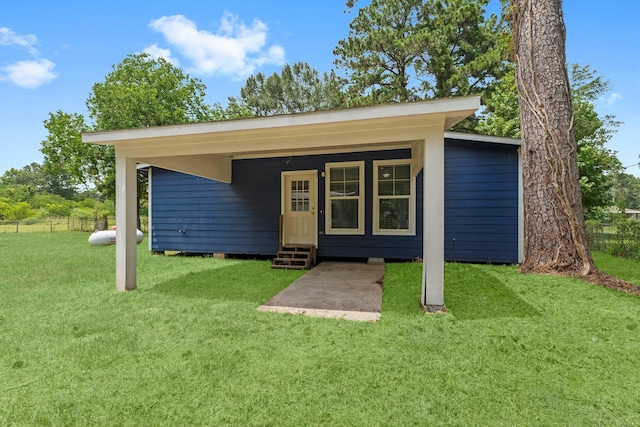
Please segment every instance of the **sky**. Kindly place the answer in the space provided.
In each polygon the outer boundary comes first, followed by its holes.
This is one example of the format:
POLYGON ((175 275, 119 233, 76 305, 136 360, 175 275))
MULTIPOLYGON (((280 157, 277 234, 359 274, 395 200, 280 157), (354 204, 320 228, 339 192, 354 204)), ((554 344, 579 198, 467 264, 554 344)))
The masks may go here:
MULTIPOLYGON (((24 0, 19 2, 5 1, 0 5, 0 175, 10 168, 21 168, 33 162, 42 163, 41 142, 48 136, 42 122, 58 110, 88 116, 85 103, 94 83, 103 82, 108 73, 129 54, 144 52, 167 59, 193 77, 199 78, 207 86, 207 102, 225 105, 229 96, 237 96, 247 77, 259 71, 267 75, 280 71, 285 63, 306 62, 321 72, 334 69, 332 52, 339 40, 345 39, 355 12, 345 13, 345 0, 300 1, 196 0, 167 1, 131 0, 123 1, 67 0, 60 2, 45 0, 24 0)), ((612 91, 597 102, 596 109, 600 115, 612 115, 623 124, 607 146, 616 152, 626 171, 640 177, 640 103, 640 57, 638 53, 640 0, 620 0, 605 3, 593 0, 565 0, 563 6, 567 35, 567 61, 585 66, 589 65, 612 84, 612 91)))

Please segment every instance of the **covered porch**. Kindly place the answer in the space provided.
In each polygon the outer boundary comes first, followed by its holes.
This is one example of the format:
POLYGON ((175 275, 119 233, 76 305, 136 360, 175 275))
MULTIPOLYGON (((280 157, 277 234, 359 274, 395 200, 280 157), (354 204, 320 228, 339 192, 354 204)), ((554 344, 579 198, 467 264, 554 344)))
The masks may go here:
POLYGON ((423 227, 423 271, 420 303, 429 311, 443 309, 444 302, 444 132, 474 112, 480 105, 480 97, 462 97, 431 101, 383 105, 342 110, 219 122, 83 134, 83 142, 115 146, 116 157, 116 221, 118 228, 118 238, 116 242, 116 289, 127 290, 136 288, 136 164, 142 163, 227 183, 232 183, 232 162, 237 159, 263 158, 395 149, 409 149, 411 153, 411 170, 414 179, 421 170, 424 178, 423 195, 424 204, 423 227))

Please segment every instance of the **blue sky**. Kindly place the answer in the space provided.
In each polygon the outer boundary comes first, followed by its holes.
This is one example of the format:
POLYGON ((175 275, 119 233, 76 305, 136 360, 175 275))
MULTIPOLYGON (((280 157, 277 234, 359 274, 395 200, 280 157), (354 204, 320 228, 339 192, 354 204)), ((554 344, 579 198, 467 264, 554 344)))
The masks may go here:
MULTIPOLYGON (((19 2, 3 2, 0 8, 0 175, 10 168, 20 168, 32 162, 43 162, 39 144, 47 136, 42 122, 56 110, 87 115, 85 103, 94 83, 102 82, 113 65, 121 62, 127 54, 145 51, 167 57, 191 75, 200 78, 207 87, 207 101, 225 104, 228 96, 236 96, 248 75, 259 71, 268 74, 279 71, 284 63, 306 62, 320 71, 329 71, 333 65, 332 52, 338 41, 347 36, 349 23, 354 16, 344 13, 344 0, 302 1, 212 1, 190 0, 177 1, 117 0, 96 2, 91 0, 55 2, 41 0, 24 0, 19 2)), ((640 126, 640 58, 638 54, 640 2, 636 0, 620 0, 606 4, 596 1, 564 0, 564 9, 567 32, 567 57, 569 62, 590 65, 611 82, 614 90, 596 104, 600 115, 611 114, 624 123, 609 144, 625 166, 638 163, 640 126)), ((626 170, 640 177, 640 167, 634 166, 626 170)))

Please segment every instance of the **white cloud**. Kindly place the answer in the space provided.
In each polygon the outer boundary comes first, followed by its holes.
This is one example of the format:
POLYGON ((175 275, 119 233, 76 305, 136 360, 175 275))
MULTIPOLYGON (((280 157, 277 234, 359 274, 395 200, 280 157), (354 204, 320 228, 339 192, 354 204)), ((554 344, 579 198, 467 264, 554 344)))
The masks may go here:
POLYGON ((602 103, 608 107, 611 106, 619 100, 623 99, 623 96, 619 93, 615 92, 610 94, 610 95, 606 97, 602 97, 600 100, 602 103))
MULTIPOLYGON (((34 59, 15 62, 0 69, 0 81, 8 81, 18 86, 25 88, 34 89, 47 83, 59 76, 54 72, 55 64, 47 59, 34 59)), ((6 27, 0 27, 0 45, 5 46, 18 46, 27 50, 32 57, 37 57, 40 53, 36 48, 38 41, 37 37, 32 34, 20 35, 6 27)))
POLYGON ((2 68, 3 74, 0 75, 0 79, 9 81, 18 86, 26 88, 33 89, 45 84, 56 78, 57 74, 53 71, 55 64, 47 59, 35 60, 20 61, 2 68))
POLYGON ((149 26, 155 31, 161 33, 169 44, 177 49, 179 53, 191 62, 191 72, 199 74, 223 74, 241 78, 253 74, 257 67, 267 64, 283 64, 285 60, 284 48, 278 45, 273 45, 266 48, 266 42, 268 30, 267 25, 259 20, 254 20, 251 26, 247 26, 231 13, 225 12, 216 33, 198 29, 195 23, 182 15, 165 16, 150 22, 149 26))
POLYGON ((150 55, 154 59, 163 58, 168 62, 175 66, 179 66, 179 60, 173 57, 171 51, 167 49, 159 47, 157 44, 154 44, 141 51, 150 55))
POLYGON ((27 49, 33 56, 39 53, 35 47, 37 43, 37 37, 31 34, 21 35, 18 34, 6 27, 0 27, 0 45, 10 46, 13 45, 23 47, 27 49))

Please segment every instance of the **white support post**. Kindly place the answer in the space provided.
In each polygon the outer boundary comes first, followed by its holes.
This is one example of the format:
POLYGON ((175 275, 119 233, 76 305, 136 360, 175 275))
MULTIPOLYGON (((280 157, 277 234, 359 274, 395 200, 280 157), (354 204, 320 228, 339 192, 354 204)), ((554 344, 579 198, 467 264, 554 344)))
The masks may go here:
POLYGON ((116 290, 121 291, 136 289, 136 252, 137 206, 136 202, 137 192, 137 181, 136 160, 121 155, 116 148, 116 264, 116 290))
POLYGON ((426 311, 432 312, 445 310, 444 297, 444 136, 442 132, 428 136, 424 142, 424 160, 423 177, 424 181, 423 234, 423 268, 421 304, 426 311))

